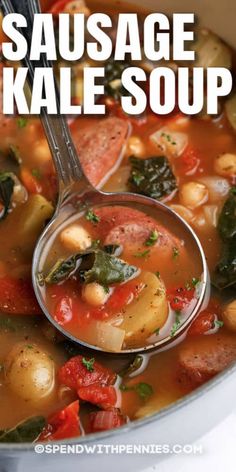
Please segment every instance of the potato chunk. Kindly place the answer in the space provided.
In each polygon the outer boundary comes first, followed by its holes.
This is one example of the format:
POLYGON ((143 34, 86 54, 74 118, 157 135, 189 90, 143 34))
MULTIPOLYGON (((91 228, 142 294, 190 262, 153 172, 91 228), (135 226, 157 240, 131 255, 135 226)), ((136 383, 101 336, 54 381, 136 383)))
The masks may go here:
POLYGON ((145 285, 139 296, 129 305, 123 311, 124 320, 119 327, 125 331, 125 342, 128 347, 142 344, 155 330, 163 326, 168 316, 168 305, 165 288, 163 283, 157 276, 150 272, 143 272, 138 279, 145 285))
POLYGON ((11 389, 20 397, 26 401, 35 402, 36 403, 45 399, 53 392, 55 384, 55 368, 54 363, 47 353, 43 351, 40 347, 35 344, 32 345, 24 343, 19 343, 11 350, 7 357, 5 365, 5 375, 11 389))

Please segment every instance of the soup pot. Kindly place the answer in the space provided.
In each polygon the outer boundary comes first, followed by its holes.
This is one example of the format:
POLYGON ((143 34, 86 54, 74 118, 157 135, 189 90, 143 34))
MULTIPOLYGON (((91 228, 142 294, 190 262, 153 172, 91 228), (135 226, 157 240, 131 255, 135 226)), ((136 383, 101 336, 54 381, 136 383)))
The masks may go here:
MULTIPOLYGON (((171 446, 175 444, 181 445, 190 444, 200 437, 229 414, 235 405, 236 377, 236 365, 232 365, 222 373, 207 383, 174 404, 149 417, 130 423, 114 431, 101 433, 66 441, 66 444, 72 445, 71 453, 57 452, 45 453, 36 453, 33 445, 22 445, 0 444, 0 472, 32 472, 59 472, 79 470, 86 472, 93 470, 101 470, 105 472, 118 472, 122 471, 137 472, 160 461, 167 454, 134 454, 125 452, 118 455, 115 450, 113 454, 99 452, 101 445, 115 446, 120 445, 142 445, 155 444, 171 446), (90 446, 90 451, 99 445, 97 452, 85 452, 85 445, 90 446), (73 454, 74 445, 78 446, 77 453, 73 454)), ((165 13, 182 12, 194 12, 202 25, 208 27, 228 42, 231 46, 235 46, 235 28, 236 6, 235 0, 225 0, 223 4, 218 0, 168 0, 157 2, 153 0, 146 0, 145 5, 146 9, 152 11, 160 11, 165 13)), ((143 1, 130 0, 134 12, 136 7, 143 7, 143 1)), ((44 6, 48 6, 54 1, 44 1, 44 6)), ((116 4, 116 0, 111 0, 110 4, 116 4)), ((102 11, 101 0, 99 4, 102 11)))

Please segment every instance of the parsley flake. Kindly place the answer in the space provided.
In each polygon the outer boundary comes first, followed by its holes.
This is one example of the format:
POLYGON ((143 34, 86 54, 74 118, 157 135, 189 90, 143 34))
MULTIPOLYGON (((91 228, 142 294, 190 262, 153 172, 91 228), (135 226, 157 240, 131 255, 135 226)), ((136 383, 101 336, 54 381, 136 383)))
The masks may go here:
POLYGON ((153 389, 151 385, 144 382, 140 382, 140 383, 130 386, 129 386, 122 384, 120 386, 120 390, 123 391, 134 391, 138 394, 141 399, 146 400, 153 394, 153 389))
POLYGON ((82 359, 82 363, 86 368, 89 372, 93 372, 94 370, 94 366, 95 358, 87 359, 84 357, 82 359))
POLYGON ((224 322, 222 320, 218 320, 218 319, 214 321, 214 327, 216 328, 220 328, 224 326, 224 322))
POLYGON ((144 258, 149 256, 150 252, 150 250, 148 249, 142 252, 138 252, 134 254, 134 257, 140 258, 144 258))
POLYGON ((17 120, 17 124, 20 129, 22 129, 26 127, 27 123, 28 120, 24 117, 19 117, 17 120))
POLYGON ((180 311, 176 311, 175 314, 175 321, 173 325, 172 324, 172 328, 170 334, 171 337, 175 336, 175 335, 181 324, 181 320, 180 319, 181 312, 180 311))
POLYGON ((97 224, 100 220, 100 219, 92 210, 88 210, 85 216, 86 220, 92 222, 93 224, 97 224))
POLYGON ((156 230, 152 231, 151 232, 149 238, 146 240, 145 245, 146 246, 153 246, 158 239, 159 235, 158 231, 156 230))

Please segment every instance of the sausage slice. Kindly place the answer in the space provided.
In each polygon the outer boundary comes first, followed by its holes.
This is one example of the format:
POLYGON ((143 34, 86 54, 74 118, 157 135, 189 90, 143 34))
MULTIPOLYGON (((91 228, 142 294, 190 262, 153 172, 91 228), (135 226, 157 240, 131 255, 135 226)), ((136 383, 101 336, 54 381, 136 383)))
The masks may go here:
POLYGON ((200 338, 195 339, 181 347, 179 353, 179 377, 180 381, 186 381, 190 383, 194 386, 200 385, 223 370, 234 361, 236 360, 236 339, 231 336, 220 334, 222 335, 203 336, 200 338))
POLYGON ((115 117, 109 117, 77 131, 74 125, 73 130, 73 135, 74 139, 83 169, 90 181, 95 186, 100 186, 118 165, 122 156, 122 149, 127 137, 129 128, 128 121, 115 117))

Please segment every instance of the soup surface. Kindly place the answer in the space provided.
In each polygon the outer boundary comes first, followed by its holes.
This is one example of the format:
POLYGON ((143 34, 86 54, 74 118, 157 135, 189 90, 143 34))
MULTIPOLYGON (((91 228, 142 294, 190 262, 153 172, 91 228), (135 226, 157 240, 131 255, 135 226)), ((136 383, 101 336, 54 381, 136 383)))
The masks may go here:
MULTIPOLYGON (((106 66, 105 97, 107 117, 79 117, 70 122, 71 131, 85 171, 92 184, 107 191, 132 191, 153 197, 165 203, 182 216, 194 229, 203 246, 211 276, 212 286, 209 304, 194 320, 184 340, 167 351, 150 355, 127 356, 121 360, 107 355, 89 354, 68 341, 47 321, 36 301, 31 282, 31 261, 36 241, 53 214, 57 199, 57 181, 48 146, 39 119, 20 116, 11 117, 0 115, 0 338, 0 442, 25 442, 58 440, 116 428, 131 420, 150 415, 188 393, 220 372, 236 359, 236 134, 236 96, 234 90, 228 99, 220 102, 219 116, 210 117, 203 112, 195 117, 184 116, 177 109, 169 116, 157 116, 149 109, 141 116, 131 117, 123 113, 120 104, 120 96, 124 93, 120 81, 121 72, 128 64, 109 61, 106 66)), ((142 345, 151 337, 158 338, 168 317, 172 316, 171 333, 173 337, 196 302, 202 270, 192 244, 179 228, 143 213, 141 209, 116 206, 90 209, 68 222, 55 236, 52 245, 45 258, 43 295, 47 306, 57 322, 74 335, 113 351, 142 345)), ((210 31, 198 31, 195 46, 198 53, 198 65, 234 68, 234 52, 210 31)), ((96 5, 77 0, 69 1, 53 2, 52 10, 57 27, 57 13, 66 11, 70 13, 96 11, 96 5)), ((82 103, 84 59, 73 65, 73 103, 82 103)), ((105 9, 115 19, 118 9, 105 9)), ((142 66, 147 72, 149 66, 143 60, 142 66)), ((59 60, 56 71, 65 64, 59 60)), ((119 11, 129 9, 120 4, 119 11)), ((179 65, 169 64, 175 70, 179 65)))

